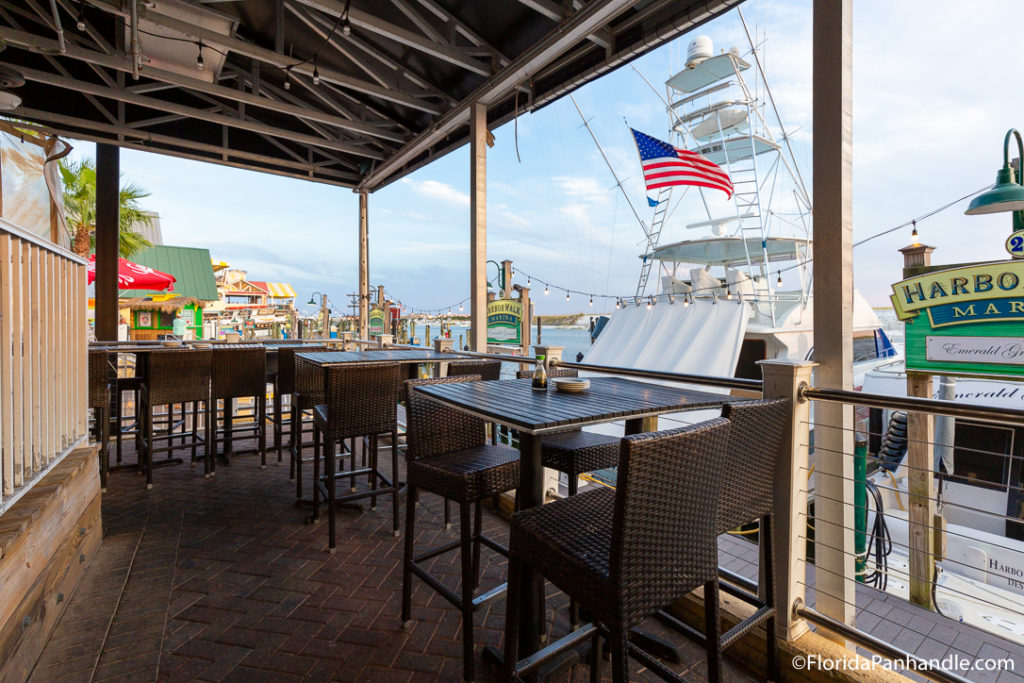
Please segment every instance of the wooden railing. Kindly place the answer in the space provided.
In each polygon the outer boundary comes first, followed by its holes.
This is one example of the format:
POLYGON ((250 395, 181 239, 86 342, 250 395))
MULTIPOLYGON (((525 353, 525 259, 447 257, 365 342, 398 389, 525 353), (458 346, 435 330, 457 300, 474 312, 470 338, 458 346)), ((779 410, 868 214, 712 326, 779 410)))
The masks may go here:
POLYGON ((66 250, 0 219, 0 515, 12 505, 68 453, 83 443, 87 432, 87 405, 86 274, 85 261, 66 250))

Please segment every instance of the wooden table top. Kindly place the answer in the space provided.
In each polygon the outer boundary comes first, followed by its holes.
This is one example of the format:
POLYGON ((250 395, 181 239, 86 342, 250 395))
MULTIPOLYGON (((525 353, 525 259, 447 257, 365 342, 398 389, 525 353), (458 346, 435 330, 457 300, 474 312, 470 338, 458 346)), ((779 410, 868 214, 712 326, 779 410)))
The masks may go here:
POLYGON ((725 394, 718 394, 613 377, 590 378, 590 388, 582 393, 569 393, 558 391, 552 386, 545 392, 533 391, 530 379, 457 383, 419 386, 417 390, 436 400, 529 434, 541 434, 562 431, 598 423, 655 416, 661 414, 715 407, 731 401, 747 400, 725 394))
POLYGON ((421 350, 413 349, 386 349, 363 351, 340 351, 297 353, 295 357, 320 367, 350 363, 391 362, 400 363, 413 363, 470 360, 470 358, 455 353, 441 352, 425 348, 421 350))

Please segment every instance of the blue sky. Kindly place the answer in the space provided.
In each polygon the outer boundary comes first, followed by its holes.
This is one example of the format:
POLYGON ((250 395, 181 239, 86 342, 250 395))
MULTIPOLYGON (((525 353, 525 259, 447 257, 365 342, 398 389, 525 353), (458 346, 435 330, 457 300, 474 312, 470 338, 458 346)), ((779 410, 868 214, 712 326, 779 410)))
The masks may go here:
MULTIPOLYGON (((962 2, 915 0, 892 1, 858 0, 854 7, 854 240, 859 240, 918 216, 993 182, 1002 158, 1002 139, 1007 128, 1024 125, 1024 92, 1016 59, 1017 31, 1024 23, 1024 4, 1017 0, 986 0, 965 11, 962 2)), ((525 272, 557 286, 599 294, 632 295, 639 270, 643 234, 568 97, 520 119, 516 137, 511 123, 495 130, 496 145, 488 151, 488 259, 513 259, 523 285, 525 272)), ((152 192, 144 206, 160 213, 166 244, 208 247, 214 257, 248 270, 250 279, 291 282, 304 302, 314 290, 328 293, 337 311, 357 285, 357 197, 344 189, 124 149, 121 162, 124 177, 152 192)), ((466 297, 469 289, 469 158, 467 146, 370 196, 370 278, 414 309, 443 308, 466 297)), ((793 137, 804 178, 811 179, 811 0, 751 0, 742 6, 749 25, 757 27, 770 83, 784 120, 793 137)), ((577 91, 575 96, 643 219, 649 220, 638 159, 624 118, 635 128, 665 140, 668 124, 662 103, 629 65, 577 91)), ((1006 258, 1003 243, 1011 225, 1008 214, 967 218, 962 204, 918 224, 923 242, 936 246, 935 263, 1006 258)), ((902 258, 896 250, 911 241, 909 227, 854 250, 856 287, 876 306, 887 305, 888 285, 899 279, 902 258)), ((634 62, 636 68, 662 92, 663 82, 683 65, 688 35, 634 62)), ((612 304, 574 295, 569 303, 557 288, 546 298, 536 280, 532 283, 539 314, 608 309, 612 304)), ((734 11, 699 29, 714 39, 716 50, 734 45, 748 51, 734 11)), ((700 236, 683 229, 685 208, 667 224, 662 243, 700 236)), ((82 141, 76 152, 92 156, 95 147, 82 141)))

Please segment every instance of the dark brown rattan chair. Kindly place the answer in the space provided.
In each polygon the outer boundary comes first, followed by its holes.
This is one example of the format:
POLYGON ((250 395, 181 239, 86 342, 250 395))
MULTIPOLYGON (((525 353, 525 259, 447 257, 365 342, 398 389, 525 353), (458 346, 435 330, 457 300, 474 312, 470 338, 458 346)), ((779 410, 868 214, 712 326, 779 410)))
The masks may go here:
POLYGON ((474 595, 479 584, 481 543, 507 557, 507 548, 482 534, 482 501, 494 495, 515 489, 519 481, 519 452, 508 446, 487 444, 484 421, 426 398, 415 390, 418 385, 480 381, 477 375, 461 375, 437 379, 409 380, 406 384, 406 402, 408 414, 407 447, 407 475, 408 487, 403 572, 402 620, 407 623, 411 618, 412 574, 416 575, 461 611, 463 619, 463 643, 464 679, 474 679, 473 613, 478 606, 503 592, 504 584, 478 595, 474 595), (414 555, 416 494, 419 489, 458 503, 460 516, 460 540, 414 555), (461 595, 454 592, 427 571, 420 563, 455 549, 461 552, 461 595), (471 528, 470 511, 475 502, 475 516, 471 528))
MULTIPOLYGON (((525 564, 536 570, 585 608, 607 633, 612 653, 613 682, 627 682, 629 651, 653 671, 666 678, 682 680, 657 660, 629 644, 630 629, 698 586, 717 586, 717 495, 728 438, 729 420, 718 418, 697 425, 674 430, 629 436, 622 439, 617 488, 592 491, 514 514, 510 529, 509 591, 507 602, 505 667, 510 681, 515 671, 518 645, 518 578, 525 564)), ((708 627, 707 649, 709 680, 720 681, 721 662, 717 601, 704 603, 708 627)), ((599 676, 600 649, 595 639, 592 655, 592 680, 599 676)), ((578 641, 578 634, 569 634, 553 647, 578 641)))
MULTIPOLYGON (((290 405, 286 411, 283 400, 285 396, 291 397, 295 390, 296 372, 295 354, 299 353, 328 351, 327 346, 310 346, 304 348, 286 347, 277 348, 277 370, 273 377, 273 404, 272 413, 269 418, 273 426, 273 448, 277 451, 278 461, 282 461, 282 453, 285 446, 283 437, 287 423, 290 435, 291 422, 290 405)), ((290 464, 292 477, 294 477, 294 461, 290 464)), ((311 418, 308 422, 311 431, 311 418)), ((291 450, 291 443, 286 446, 291 450)))
POLYGON ((177 436, 183 437, 179 447, 191 446, 193 462, 196 458, 198 443, 205 443, 205 474, 212 474, 212 428, 215 412, 211 407, 211 374, 212 352, 208 350, 164 350, 148 352, 145 380, 140 389, 139 421, 141 453, 146 474, 146 486, 151 489, 154 464, 153 459, 154 452, 168 452, 167 464, 181 461, 170 456, 175 449, 174 440, 177 436), (193 405, 191 431, 187 431, 187 423, 183 425, 181 434, 175 434, 169 427, 168 434, 154 435, 154 407, 162 405, 187 404, 193 405), (199 403, 204 405, 204 422, 206 434, 199 433, 199 403), (156 439, 167 439, 167 445, 159 448, 155 444, 156 439))
POLYGON ((482 361, 465 361, 453 362, 449 364, 447 372, 448 377, 467 375, 479 375, 482 380, 486 381, 499 380, 501 371, 502 361, 480 360, 482 361))
MULTIPOLYGON (((257 450, 261 460, 261 467, 266 467, 266 349, 261 346, 222 345, 213 348, 211 380, 213 401, 223 400, 223 430, 217 430, 215 420, 213 450, 216 455, 218 441, 224 440, 224 459, 229 459, 234 450, 234 442, 239 432, 256 434, 258 442, 257 450), (234 398, 252 397, 254 401, 253 422, 235 429, 234 423, 234 398)), ((216 458, 211 460, 211 471, 215 470, 216 458)), ((214 420, 218 416, 215 407, 214 420)))
MULTIPOLYGON (((726 582, 716 584, 713 590, 705 589, 705 598, 717 606, 719 588, 753 605, 757 610, 720 637, 724 649, 753 629, 764 623, 766 634, 766 672, 769 680, 777 679, 777 646, 775 624, 776 606, 773 567, 774 556, 772 538, 776 461, 783 448, 791 407, 787 399, 771 399, 726 404, 722 416, 730 420, 729 438, 723 466, 729 477, 728 485, 720 488, 716 534, 720 535, 754 521, 759 522, 758 542, 760 546, 758 596, 752 596, 726 582)), ((705 635, 669 615, 660 614, 661 619, 702 642, 706 642, 705 635)))
POLYGON ((399 365, 394 363, 371 363, 333 366, 326 368, 326 386, 325 403, 314 407, 314 449, 319 452, 319 441, 323 438, 324 476, 319 476, 319 458, 314 458, 313 520, 319 515, 319 495, 324 494, 328 505, 329 549, 335 549, 335 503, 343 503, 370 497, 371 508, 375 508, 377 495, 388 493, 392 495, 393 531, 396 536, 399 532, 399 500, 397 414, 399 365), (368 467, 336 472, 335 443, 354 438, 364 438, 364 449, 369 449, 368 467), (388 434, 391 440, 392 466, 390 479, 381 473, 378 466, 378 438, 379 434, 388 434), (339 498, 336 494, 336 481, 340 478, 351 478, 353 485, 356 477, 363 474, 368 476, 370 490, 350 493, 339 498))
POLYGON ((111 376, 112 372, 110 364, 111 354, 106 351, 96 351, 90 350, 88 354, 88 407, 93 409, 95 439, 100 444, 99 457, 99 469, 102 489, 106 491, 109 462, 108 448, 110 428, 111 376))
POLYGON ((279 375, 284 372, 285 382, 291 381, 289 447, 291 460, 290 474, 296 483, 296 502, 302 501, 302 466, 304 462, 302 452, 305 447, 314 444, 304 441, 305 425, 309 425, 313 432, 312 412, 315 406, 325 403, 325 390, 326 376, 323 368, 296 361, 295 354, 328 350, 327 347, 318 346, 304 349, 287 349, 283 348, 279 350, 279 375), (307 410, 311 416, 308 421, 303 418, 307 410))

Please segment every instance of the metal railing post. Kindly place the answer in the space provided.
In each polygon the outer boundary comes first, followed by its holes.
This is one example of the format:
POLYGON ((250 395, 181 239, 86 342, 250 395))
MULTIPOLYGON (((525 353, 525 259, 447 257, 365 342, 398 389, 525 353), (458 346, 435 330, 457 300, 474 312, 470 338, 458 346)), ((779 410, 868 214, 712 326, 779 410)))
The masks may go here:
POLYGON ((807 484, 809 469, 809 401, 800 397, 800 389, 810 384, 812 370, 817 363, 802 361, 763 360, 759 362, 763 375, 763 398, 787 398, 792 400, 792 412, 784 450, 777 463, 774 520, 774 574, 776 582, 777 626, 779 636, 788 641, 794 640, 807 630, 806 622, 793 615, 793 607, 798 601, 803 602, 806 576, 807 484))

